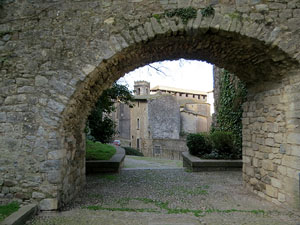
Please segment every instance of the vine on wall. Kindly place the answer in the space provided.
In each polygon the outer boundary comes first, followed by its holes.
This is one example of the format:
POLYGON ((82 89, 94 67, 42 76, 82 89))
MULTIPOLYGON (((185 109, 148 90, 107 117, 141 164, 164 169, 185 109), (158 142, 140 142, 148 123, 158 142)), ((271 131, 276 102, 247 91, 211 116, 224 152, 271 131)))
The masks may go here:
POLYGON ((220 77, 220 89, 219 102, 217 106, 217 112, 216 121, 217 127, 213 127, 212 131, 214 130, 229 131, 233 133, 234 137, 234 142, 235 146, 241 153, 242 149, 242 115, 243 111, 242 106, 246 99, 247 91, 244 83, 232 74, 225 70, 221 70, 220 77))

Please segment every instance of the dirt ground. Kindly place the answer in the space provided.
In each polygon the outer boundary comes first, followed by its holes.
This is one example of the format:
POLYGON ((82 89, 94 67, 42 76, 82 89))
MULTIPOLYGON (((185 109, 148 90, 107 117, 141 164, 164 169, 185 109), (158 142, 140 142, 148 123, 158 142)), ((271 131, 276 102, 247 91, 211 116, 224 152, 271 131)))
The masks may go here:
POLYGON ((258 225, 300 225, 300 216, 297 212, 277 206, 260 198, 244 189, 242 183, 242 173, 237 171, 211 172, 201 172, 193 173, 185 171, 179 161, 158 160, 145 158, 127 157, 124 170, 118 175, 96 175, 88 176, 86 187, 73 202, 63 208, 61 212, 43 212, 27 224, 34 225, 115 225, 192 225, 196 224, 227 225, 237 224, 258 225))

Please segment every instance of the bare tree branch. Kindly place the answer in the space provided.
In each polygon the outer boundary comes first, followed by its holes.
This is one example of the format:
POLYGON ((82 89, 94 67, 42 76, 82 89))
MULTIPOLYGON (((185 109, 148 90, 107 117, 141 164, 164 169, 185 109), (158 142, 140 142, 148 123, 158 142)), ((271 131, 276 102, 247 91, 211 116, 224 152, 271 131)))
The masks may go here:
POLYGON ((153 69, 159 74, 163 74, 164 76, 168 76, 167 75, 164 71, 159 68, 156 67, 151 64, 147 65, 147 66, 153 69))

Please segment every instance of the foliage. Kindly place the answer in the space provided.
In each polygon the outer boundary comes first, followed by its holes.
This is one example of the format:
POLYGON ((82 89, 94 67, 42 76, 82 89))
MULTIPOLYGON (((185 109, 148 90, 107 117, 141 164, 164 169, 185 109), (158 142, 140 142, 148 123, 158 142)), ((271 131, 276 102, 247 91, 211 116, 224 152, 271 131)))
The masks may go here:
POLYGON ((237 159, 241 158, 241 152, 235 147, 234 142, 234 135, 230 132, 216 131, 209 134, 202 133, 198 134, 189 134, 187 138, 187 144, 190 154, 193 155, 198 156, 202 158, 209 159, 237 159))
POLYGON ((144 156, 143 153, 133 148, 129 147, 122 147, 125 149, 126 155, 142 156, 144 156))
POLYGON ((241 156, 242 146, 242 114, 243 112, 242 105, 244 101, 245 103, 247 92, 245 85, 237 78, 224 69, 220 77, 220 89, 219 102, 217 108, 217 118, 216 116, 217 127, 213 127, 211 131, 216 131, 218 130, 228 132, 232 132, 235 151, 236 149, 236 154, 241 156))
POLYGON ((197 10, 192 7, 188 7, 186 8, 181 8, 168 11, 165 13, 167 17, 172 17, 176 16, 181 18, 183 23, 186 24, 187 24, 188 20, 191 19, 196 18, 197 16, 197 10))
POLYGON ((230 132, 214 131, 210 136, 211 142, 213 146, 213 150, 214 149, 218 151, 222 150, 222 153, 226 154, 230 155, 229 154, 233 153, 234 150, 233 137, 232 133, 230 132))
POLYGON ((90 140, 87 140, 86 145, 86 159, 89 160, 108 160, 116 153, 116 149, 112 146, 111 145, 103 144, 98 142, 94 142, 90 140))
POLYGON ((207 135, 202 133, 203 134, 189 134, 187 137, 187 146, 191 155, 203 155, 208 154, 212 151, 212 147, 210 143, 209 139, 207 135))
POLYGON ((111 119, 110 114, 116 110, 113 104, 117 101, 128 105, 132 107, 131 101, 134 100, 131 93, 126 86, 114 83, 112 87, 104 91, 103 91, 89 117, 88 117, 86 133, 87 133, 87 138, 91 140, 95 140, 99 141, 103 143, 109 143, 116 132, 115 128, 116 128, 114 121, 111 119))
POLYGON ((154 14, 152 15, 159 23, 160 21, 160 20, 162 16, 163 15, 158 14, 154 14))
POLYGON ((213 16, 215 12, 214 7, 213 9, 212 5, 209 6, 201 10, 201 13, 203 17, 206 17, 213 16))
POLYGON ((0 221, 4 220, 6 217, 15 212, 20 208, 19 203, 15 202, 11 202, 11 203, 4 205, 0 205, 0 221))

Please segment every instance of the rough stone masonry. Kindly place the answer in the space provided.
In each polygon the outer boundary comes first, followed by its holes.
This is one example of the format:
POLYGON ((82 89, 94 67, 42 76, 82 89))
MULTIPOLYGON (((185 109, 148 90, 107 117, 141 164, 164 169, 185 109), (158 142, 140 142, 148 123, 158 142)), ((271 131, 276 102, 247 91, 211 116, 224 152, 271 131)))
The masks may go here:
POLYGON ((12 198, 30 202, 38 202, 42 210, 55 210, 72 199, 85 183, 85 141, 84 128, 86 119, 98 96, 106 88, 125 73, 154 61, 182 58, 207 61, 221 68, 225 68, 247 83, 248 99, 244 106, 243 131, 243 170, 245 186, 258 195, 272 202, 300 209, 299 196, 300 145, 300 40, 300 0, 294 0, 72 0, 33 0, 29 1, 1 0, 0 5, 0 187, 0 198, 12 198), (170 17, 164 12, 189 7, 197 10, 196 18, 189 18, 185 24, 179 15, 170 17), (205 16, 201 14, 211 3, 215 14, 205 16))

